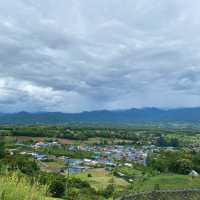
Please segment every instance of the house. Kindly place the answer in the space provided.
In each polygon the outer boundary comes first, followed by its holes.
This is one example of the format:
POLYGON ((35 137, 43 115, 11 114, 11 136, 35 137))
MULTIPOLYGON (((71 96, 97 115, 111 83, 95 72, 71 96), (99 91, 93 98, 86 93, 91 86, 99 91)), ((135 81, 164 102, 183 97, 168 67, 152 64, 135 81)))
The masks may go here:
POLYGON ((43 147, 44 148, 49 146, 49 144, 42 142, 38 142, 31 147, 35 148, 39 148, 43 147))
POLYGON ((85 171, 87 169, 85 167, 79 166, 72 166, 74 167, 70 167, 65 170, 64 169, 64 173, 80 173, 85 171))
POLYGON ((122 172, 117 172, 117 175, 121 177, 125 177, 125 174, 121 173, 122 172))
POLYGON ((43 148, 51 146, 57 146, 61 145, 57 142, 56 141, 45 143, 41 141, 39 142, 35 143, 37 144, 32 145, 33 148, 43 148))
POLYGON ((83 160, 79 159, 73 159, 66 157, 64 161, 65 161, 66 164, 73 165, 79 165, 83 163, 83 160))
POLYGON ((133 165, 130 163, 125 163, 124 165, 128 167, 132 167, 133 165))
POLYGON ((197 172, 194 170, 192 170, 189 174, 189 176, 195 177, 199 176, 198 172, 197 172))
POLYGON ((33 153, 30 154, 36 159, 39 160, 44 160, 48 158, 49 157, 45 154, 33 153))

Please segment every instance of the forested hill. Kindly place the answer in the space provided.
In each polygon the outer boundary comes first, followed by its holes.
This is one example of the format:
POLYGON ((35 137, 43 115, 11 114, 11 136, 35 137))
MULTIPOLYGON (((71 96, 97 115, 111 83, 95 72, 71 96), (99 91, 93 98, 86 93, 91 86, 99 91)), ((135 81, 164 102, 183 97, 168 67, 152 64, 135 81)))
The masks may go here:
POLYGON ((200 108, 191 108, 171 109, 165 110, 154 108, 149 108, 137 109, 133 108, 135 109, 110 111, 106 110, 95 111, 78 113, 70 113, 48 112, 42 112, 34 113, 22 112, 9 114, 1 113, 0 116, 0 124, 62 124, 68 122, 110 122, 115 123, 132 122, 134 123, 147 122, 200 122, 200 108))

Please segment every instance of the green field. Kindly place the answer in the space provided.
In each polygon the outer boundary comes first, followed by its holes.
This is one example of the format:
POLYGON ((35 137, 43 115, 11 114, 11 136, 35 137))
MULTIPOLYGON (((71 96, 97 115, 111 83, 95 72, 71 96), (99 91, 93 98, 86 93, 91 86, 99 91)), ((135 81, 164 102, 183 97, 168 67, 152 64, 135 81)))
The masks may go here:
POLYGON ((71 175, 82 180, 88 181, 91 185, 93 187, 98 190, 102 190, 106 188, 110 182, 112 178, 113 178, 115 186, 116 186, 117 190, 122 190, 127 186, 130 184, 124 180, 120 178, 115 177, 113 176, 103 169, 94 169, 88 172, 71 175), (88 177, 88 174, 91 174, 92 177, 88 177))
POLYGON ((172 174, 174 175, 161 175, 149 178, 147 180, 140 182, 139 181, 136 185, 135 183, 135 188, 136 188, 140 191, 149 191, 154 190, 155 186, 159 187, 161 190, 176 189, 187 189, 200 188, 200 177, 195 177, 193 178, 189 176, 185 175, 178 175, 172 174))
POLYGON ((65 168, 66 165, 65 165, 64 161, 58 160, 59 161, 44 162, 37 162, 40 164, 40 168, 44 171, 47 170, 45 171, 50 171, 54 172, 58 171, 62 168, 65 168))

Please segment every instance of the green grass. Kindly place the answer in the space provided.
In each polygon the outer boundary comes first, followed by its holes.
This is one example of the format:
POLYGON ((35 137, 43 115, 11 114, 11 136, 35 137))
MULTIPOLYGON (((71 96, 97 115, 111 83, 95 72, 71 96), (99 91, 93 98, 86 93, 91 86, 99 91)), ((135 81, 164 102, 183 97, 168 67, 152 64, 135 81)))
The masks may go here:
POLYGON ((117 168, 117 170, 116 171, 121 173, 124 174, 129 177, 134 177, 132 176, 137 177, 141 177, 142 176, 142 172, 141 171, 131 167, 132 168, 125 166, 124 166, 117 168))
POLYGON ((106 188, 106 187, 110 182, 112 178, 114 179, 114 183, 116 187, 117 190, 121 190, 125 188, 128 184, 125 180, 113 176, 103 169, 93 169, 88 172, 82 173, 71 175, 82 180, 88 181, 92 187, 93 187, 98 190, 101 190, 106 188), (92 176, 93 177, 88 177, 88 174, 91 174, 92 176))
POLYGON ((13 175, 1 176, 0 177, 0 199, 3 200, 45 200, 45 188, 42 188, 41 186, 34 184, 31 185, 29 181, 24 177, 19 178, 16 174, 11 174, 13 175))
POLYGON ((172 189, 170 190, 177 189, 185 189, 200 188, 200 177, 195 177, 193 178, 189 176, 185 175, 177 175, 171 174, 173 175, 161 175, 149 178, 148 179, 144 181, 140 181, 137 183, 135 183, 135 188, 138 188, 139 191, 149 191, 154 190, 155 185, 159 185, 159 186, 161 190, 165 190, 172 189))
POLYGON ((41 166, 44 170, 55 171, 56 171, 67 166, 65 165, 64 161, 52 161, 50 162, 42 162, 42 166, 41 166))
POLYGON ((126 142, 127 144, 133 141, 129 140, 123 139, 112 138, 114 139, 106 138, 94 137, 92 138, 87 139, 89 140, 84 141, 85 144, 89 144, 92 145, 98 143, 100 143, 102 141, 106 141, 108 145, 109 144, 115 144, 121 142, 126 142))

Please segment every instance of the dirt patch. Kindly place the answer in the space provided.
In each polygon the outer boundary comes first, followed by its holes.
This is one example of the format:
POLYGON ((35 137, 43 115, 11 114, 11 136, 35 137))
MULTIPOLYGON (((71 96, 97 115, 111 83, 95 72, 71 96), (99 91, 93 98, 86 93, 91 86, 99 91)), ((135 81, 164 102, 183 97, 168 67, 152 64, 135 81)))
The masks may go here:
POLYGON ((65 139, 58 139, 59 143, 62 144, 66 145, 67 144, 73 144, 75 142, 73 140, 65 139))

